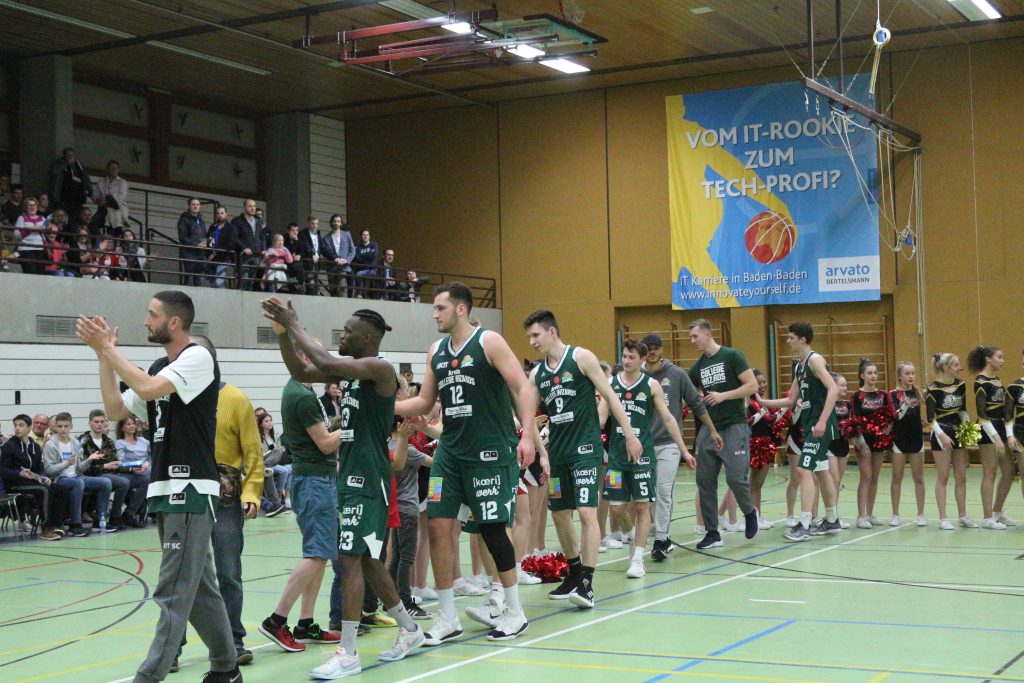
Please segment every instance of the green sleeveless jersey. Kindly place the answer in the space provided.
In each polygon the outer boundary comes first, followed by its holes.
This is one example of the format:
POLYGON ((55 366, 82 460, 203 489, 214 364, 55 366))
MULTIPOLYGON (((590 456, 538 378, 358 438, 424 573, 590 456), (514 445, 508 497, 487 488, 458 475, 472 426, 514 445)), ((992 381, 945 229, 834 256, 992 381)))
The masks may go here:
POLYGON ((454 462, 481 465, 508 466, 515 463, 517 439, 509 388, 501 374, 487 360, 482 343, 483 335, 490 333, 482 328, 476 328, 460 349, 454 350, 450 336, 441 340, 431 359, 431 363, 442 408, 443 427, 440 442, 446 455, 454 462))
POLYGON ((541 399, 546 406, 549 418, 549 436, 548 451, 551 464, 570 464, 580 460, 600 457, 602 449, 595 387, 576 362, 577 347, 566 346, 562 358, 554 368, 549 368, 545 359, 539 366, 534 377, 541 399))
MULTIPOLYGON (((827 398, 827 389, 820 379, 816 377, 809 367, 810 357, 816 354, 812 351, 797 365, 796 376, 799 382, 800 398, 802 406, 801 423, 804 431, 808 433, 819 420, 827 398)), ((828 429, 838 430, 838 424, 834 410, 830 413, 826 426, 826 433, 830 433, 828 429)))
POLYGON ((395 396, 379 396, 374 381, 344 379, 339 383, 342 394, 340 415, 341 423, 341 440, 337 484, 339 497, 358 495, 376 496, 382 493, 385 501, 389 498, 392 469, 387 443, 393 427, 395 396))
POLYGON ((627 386, 621 378, 621 374, 613 377, 610 383, 627 414, 634 433, 638 438, 643 448, 643 453, 638 463, 629 462, 626 449, 625 437, 620 426, 615 422, 613 416, 609 416, 609 420, 613 421, 613 428, 609 442, 608 456, 608 465, 609 469, 629 470, 648 467, 654 462, 653 440, 651 434, 652 414, 656 409, 652 401, 650 382, 651 376, 641 371, 639 379, 627 386))

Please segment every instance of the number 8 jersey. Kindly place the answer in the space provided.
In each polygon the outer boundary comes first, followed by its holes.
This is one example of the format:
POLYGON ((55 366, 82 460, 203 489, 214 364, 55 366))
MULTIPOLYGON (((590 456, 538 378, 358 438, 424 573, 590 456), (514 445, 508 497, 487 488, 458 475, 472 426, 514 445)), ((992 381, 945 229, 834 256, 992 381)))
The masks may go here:
POLYGON ((477 327, 459 349, 453 349, 451 336, 441 340, 431 358, 431 363, 442 408, 443 427, 440 442, 446 456, 465 464, 508 466, 517 462, 515 453, 517 441, 509 388, 501 374, 487 360, 482 342, 488 331, 477 327))

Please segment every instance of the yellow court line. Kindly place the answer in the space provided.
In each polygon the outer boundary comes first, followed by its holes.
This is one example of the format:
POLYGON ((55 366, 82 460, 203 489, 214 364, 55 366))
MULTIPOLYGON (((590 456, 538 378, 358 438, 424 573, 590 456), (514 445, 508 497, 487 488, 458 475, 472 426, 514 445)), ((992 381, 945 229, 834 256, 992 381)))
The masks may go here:
POLYGON ((880 683, 891 676, 891 672, 883 672, 872 678, 867 683, 880 683))
POLYGON ((80 666, 29 678, 21 679, 12 683, 30 683, 68 674, 87 670, 132 659, 137 659, 146 655, 146 651, 142 651, 121 657, 108 659, 80 666))

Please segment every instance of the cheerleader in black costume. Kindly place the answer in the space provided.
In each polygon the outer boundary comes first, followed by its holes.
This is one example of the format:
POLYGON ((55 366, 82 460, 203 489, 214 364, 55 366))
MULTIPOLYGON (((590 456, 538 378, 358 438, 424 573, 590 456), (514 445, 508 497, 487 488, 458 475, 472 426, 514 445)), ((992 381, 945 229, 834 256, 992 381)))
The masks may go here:
POLYGON ((957 425, 970 419, 966 409, 966 385, 959 377, 962 371, 959 357, 951 353, 938 353, 933 356, 933 368, 938 378, 930 384, 926 397, 927 418, 931 425, 931 448, 937 471, 935 493, 939 516, 939 528, 943 530, 954 530, 953 526, 946 514, 946 501, 949 475, 951 465, 955 475, 955 493, 960 525, 965 528, 977 528, 977 524, 966 514, 966 489, 968 458, 968 451, 956 441, 955 430, 957 425))
POLYGON ((748 403, 747 415, 750 426, 750 489, 752 502, 759 512, 758 528, 763 530, 772 528, 774 523, 760 516, 762 494, 762 488, 770 466, 774 464, 776 449, 772 432, 772 427, 779 418, 779 413, 763 406, 763 401, 768 389, 768 383, 763 374, 757 369, 752 370, 758 383, 758 390, 748 403))
MULTIPOLYGON (((875 501, 877 496, 878 479, 886 448, 875 436, 869 433, 865 433, 854 438, 854 443, 858 453, 858 467, 860 476, 857 492, 858 515, 857 528, 869 529, 873 526, 881 526, 882 522, 873 514, 875 501)), ((886 407, 888 403, 886 392, 876 386, 878 377, 877 366, 870 359, 862 358, 859 365, 858 372, 860 387, 853 395, 851 402, 851 413, 854 417, 869 418, 876 412, 886 407)))
POLYGON ((968 369, 976 375, 974 382, 974 393, 977 413, 982 431, 979 447, 983 472, 981 495, 983 510, 982 528, 997 530, 1003 530, 1015 523, 1003 514, 1002 510, 1015 474, 1015 464, 1011 458, 1007 457, 1005 447, 1006 435, 1004 419, 1006 391, 997 375, 1004 363, 1003 353, 998 347, 977 346, 968 353, 968 369), (997 491, 994 490, 996 474, 998 470, 1002 472, 997 491), (992 505, 994 493, 996 505, 992 505))
MULTIPOLYGON (((1006 388, 1005 412, 1008 450, 1015 459, 1020 471, 1024 472, 1024 425, 1024 377, 1017 379, 1006 388)), ((1022 478, 1022 493, 1024 493, 1024 478, 1022 478)))
MULTIPOLYGON (((838 506, 838 499, 841 488, 841 482, 846 471, 850 444, 848 439, 841 435, 829 444, 829 467, 835 486, 838 506)), ((833 379, 836 383, 839 393, 834 409, 841 430, 844 421, 850 417, 850 404, 848 390, 848 384, 846 378, 838 373, 831 372, 833 379)), ((849 528, 849 524, 839 517, 841 528, 849 528)))
POLYGON ((890 491, 893 511, 890 526, 900 525, 899 510, 902 484, 906 461, 910 462, 917 506, 917 525, 921 527, 928 525, 924 512, 925 492, 923 477, 924 461, 924 446, 923 429, 928 425, 922 421, 922 405, 925 401, 923 393, 916 384, 916 369, 910 361, 901 361, 896 365, 897 387, 888 392, 888 399, 895 415, 891 433, 893 438, 892 451, 892 477, 890 491))

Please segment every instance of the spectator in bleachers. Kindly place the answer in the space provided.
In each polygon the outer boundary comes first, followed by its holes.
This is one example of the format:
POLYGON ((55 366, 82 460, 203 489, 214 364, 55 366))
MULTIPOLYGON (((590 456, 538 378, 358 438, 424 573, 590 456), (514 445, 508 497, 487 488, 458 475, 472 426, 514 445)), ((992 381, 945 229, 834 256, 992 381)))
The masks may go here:
POLYGON ((231 248, 239 255, 241 267, 241 289, 249 290, 258 289, 259 282, 257 277, 260 261, 266 248, 266 237, 263 223, 256 215, 257 211, 255 201, 251 199, 245 199, 243 206, 243 212, 229 223, 230 230, 224 238, 225 248, 231 248))
POLYGON ((376 287, 375 278, 380 252, 378 244, 371 240, 371 233, 364 229, 361 233, 361 242, 356 248, 356 252, 353 262, 353 269, 355 271, 357 286, 356 298, 369 298, 371 290, 376 287))
POLYGON ((22 203, 24 196, 24 190, 22 184, 15 184, 10 186, 10 192, 8 198, 0 208, 4 221, 13 226, 22 212, 22 203))
POLYGON ((88 173, 77 158, 76 149, 69 147, 63 150, 62 157, 56 160, 51 166, 51 198, 55 208, 63 208, 71 215, 76 215, 81 207, 90 199, 96 195, 88 173))
POLYGON ((148 256, 144 248, 136 241, 134 232, 130 229, 125 228, 121 235, 121 242, 122 264, 125 270, 125 279, 134 282, 147 282, 145 270, 148 256))
POLYGON ((22 201, 23 211, 15 223, 15 236, 18 241, 17 253, 20 260, 22 272, 28 274, 40 274, 44 272, 45 259, 44 238, 45 220, 43 216, 38 213, 38 203, 36 197, 27 197, 22 201))
MULTIPOLYGON (((227 209, 223 206, 218 206, 215 211, 214 221, 209 226, 207 237, 209 247, 218 250, 230 249, 230 245, 225 245, 224 236, 229 233, 227 209)), ((211 283, 213 288, 224 288, 229 265, 234 261, 233 256, 228 251, 220 252, 213 251, 208 254, 208 271, 212 279, 211 283)))
POLYGON ((115 431, 116 436, 115 447, 118 459, 121 463, 117 474, 129 481, 129 487, 126 506, 120 520, 129 527, 138 528, 145 526, 145 517, 141 513, 147 498, 147 492, 150 479, 151 455, 149 442, 141 433, 139 420, 135 415, 117 421, 115 431))
POLYGON ((106 225, 114 234, 118 234, 127 223, 129 212, 127 202, 129 187, 127 181, 119 176, 120 167, 116 160, 109 160, 106 166, 106 175, 98 181, 96 188, 97 194, 96 201, 99 206, 107 206, 106 225), (107 197, 114 198, 113 203, 107 201, 107 197))
POLYGON ((415 270, 408 270, 406 274, 406 280, 400 286, 404 293, 398 298, 414 303, 420 303, 420 292, 421 282, 415 270))
POLYGON ((340 404, 341 392, 338 382, 329 382, 324 386, 324 391, 319 400, 324 407, 324 411, 328 419, 327 422, 328 430, 331 431, 339 427, 334 421, 340 419, 341 406, 340 404))
POLYGON ((92 257, 91 250, 92 246, 90 233, 87 227, 79 227, 76 232, 75 239, 69 247, 66 256, 68 267, 73 273, 83 277, 86 275, 85 270, 91 267, 92 257))
POLYGON ((339 214, 333 214, 330 220, 331 232, 322 239, 322 247, 323 257, 328 275, 329 292, 331 296, 346 296, 345 285, 347 277, 352 271, 350 264, 355 255, 355 246, 350 233, 339 214))
POLYGON ((55 224, 58 228, 58 235, 60 240, 66 245, 70 246, 74 241, 74 231, 70 229, 68 214, 62 209, 57 209, 50 215, 49 220, 55 224))
POLYGON ((399 283, 396 276, 397 271, 394 265, 395 253, 393 249, 385 249, 381 263, 378 272, 378 277, 377 284, 384 290, 377 298, 394 301, 400 299, 399 283))
POLYGON ((182 284, 186 286, 201 286, 205 284, 203 276, 206 270, 206 256, 202 248, 207 246, 207 230, 204 218, 201 213, 201 201, 197 198, 191 198, 188 203, 188 209, 180 215, 177 225, 177 233, 180 246, 180 258, 185 260, 181 263, 183 273, 182 284))
POLYGON ((108 436, 109 422, 103 409, 90 410, 89 421, 90 431, 84 435, 80 441, 83 449, 82 465, 85 475, 104 478, 110 481, 114 495, 114 499, 110 509, 110 517, 105 527, 105 532, 114 532, 120 528, 122 521, 122 507, 129 490, 129 480, 116 474, 122 463, 118 456, 114 441, 108 436))
POLYGON ((289 494, 292 475, 292 466, 290 462, 283 462, 289 458, 282 457, 282 451, 286 451, 275 435, 273 417, 265 413, 258 423, 261 441, 263 446, 265 462, 274 462, 276 457, 276 464, 267 465, 273 470, 273 477, 277 494, 280 500, 286 508, 291 508, 289 494))
MULTIPOLYGON (((47 443, 43 450, 43 463, 48 477, 54 478, 54 489, 67 492, 69 512, 69 530, 71 535, 78 537, 88 536, 90 531, 82 527, 82 506, 85 493, 95 494, 95 520, 105 516, 110 499, 111 483, 107 478, 87 476, 83 473, 88 466, 83 460, 81 443, 69 436, 73 425, 71 415, 65 411, 55 416, 56 433, 47 443)), ((55 516, 55 526, 62 529, 64 516, 55 516)))
MULTIPOLYGON (((64 506, 58 505, 59 510, 51 510, 51 491, 52 479, 46 475, 42 459, 42 448, 31 438, 30 421, 27 415, 21 414, 13 419, 15 434, 0 449, 0 475, 8 492, 21 494, 25 500, 32 500, 43 527, 42 540, 60 540, 63 534, 57 534, 54 529, 55 521, 62 518, 66 514, 64 506)), ((21 525, 21 531, 30 532, 32 527, 27 521, 27 507, 24 502, 19 501, 19 512, 22 518, 14 522, 21 525)), ((67 496, 61 496, 65 501, 67 496)))
POLYGON ((318 294, 318 273, 320 268, 321 244, 321 236, 319 232, 319 219, 313 216, 309 216, 306 228, 299 232, 298 238, 299 244, 297 255, 300 260, 302 275, 302 282, 305 294, 318 294))
POLYGON ((88 254, 88 263, 83 259, 83 264, 79 269, 83 278, 101 280, 109 280, 114 279, 115 271, 120 265, 120 257, 115 250, 114 240, 110 237, 102 236, 99 241, 97 248, 88 254))
POLYGON ((75 272, 67 267, 66 258, 68 248, 60 239, 60 233, 59 228, 55 221, 49 220, 44 237, 44 246, 46 257, 46 263, 44 267, 44 272, 49 275, 60 277, 76 277, 75 272))
POLYGON ((45 192, 38 194, 37 198, 38 204, 38 211, 40 215, 44 217, 44 219, 48 220, 53 212, 53 207, 51 206, 51 202, 49 194, 45 192))
POLYGON ((50 423, 50 418, 44 413, 39 413, 34 416, 31 425, 31 432, 30 436, 36 444, 42 448, 48 438, 47 434, 50 423))
POLYGON ((277 233, 272 236, 271 246, 267 250, 263 261, 264 271, 264 292, 276 293, 279 288, 288 284, 287 266, 293 263, 292 253, 284 247, 284 235, 277 233))
POLYGON ((69 216, 75 216, 70 225, 74 229, 84 226, 88 228, 92 237, 96 239, 102 232, 99 225, 94 225, 93 218, 93 213, 91 207, 85 206, 79 208, 77 212, 66 211, 69 216))
MULTIPOLYGON (((293 222, 288 224, 285 233, 284 246, 294 255, 298 254, 299 246, 299 227, 297 223, 293 222)), ((293 263, 288 268, 289 283, 296 283, 296 289, 289 288, 289 290, 298 293, 298 285, 301 281, 302 275, 300 259, 293 259, 293 263)))

